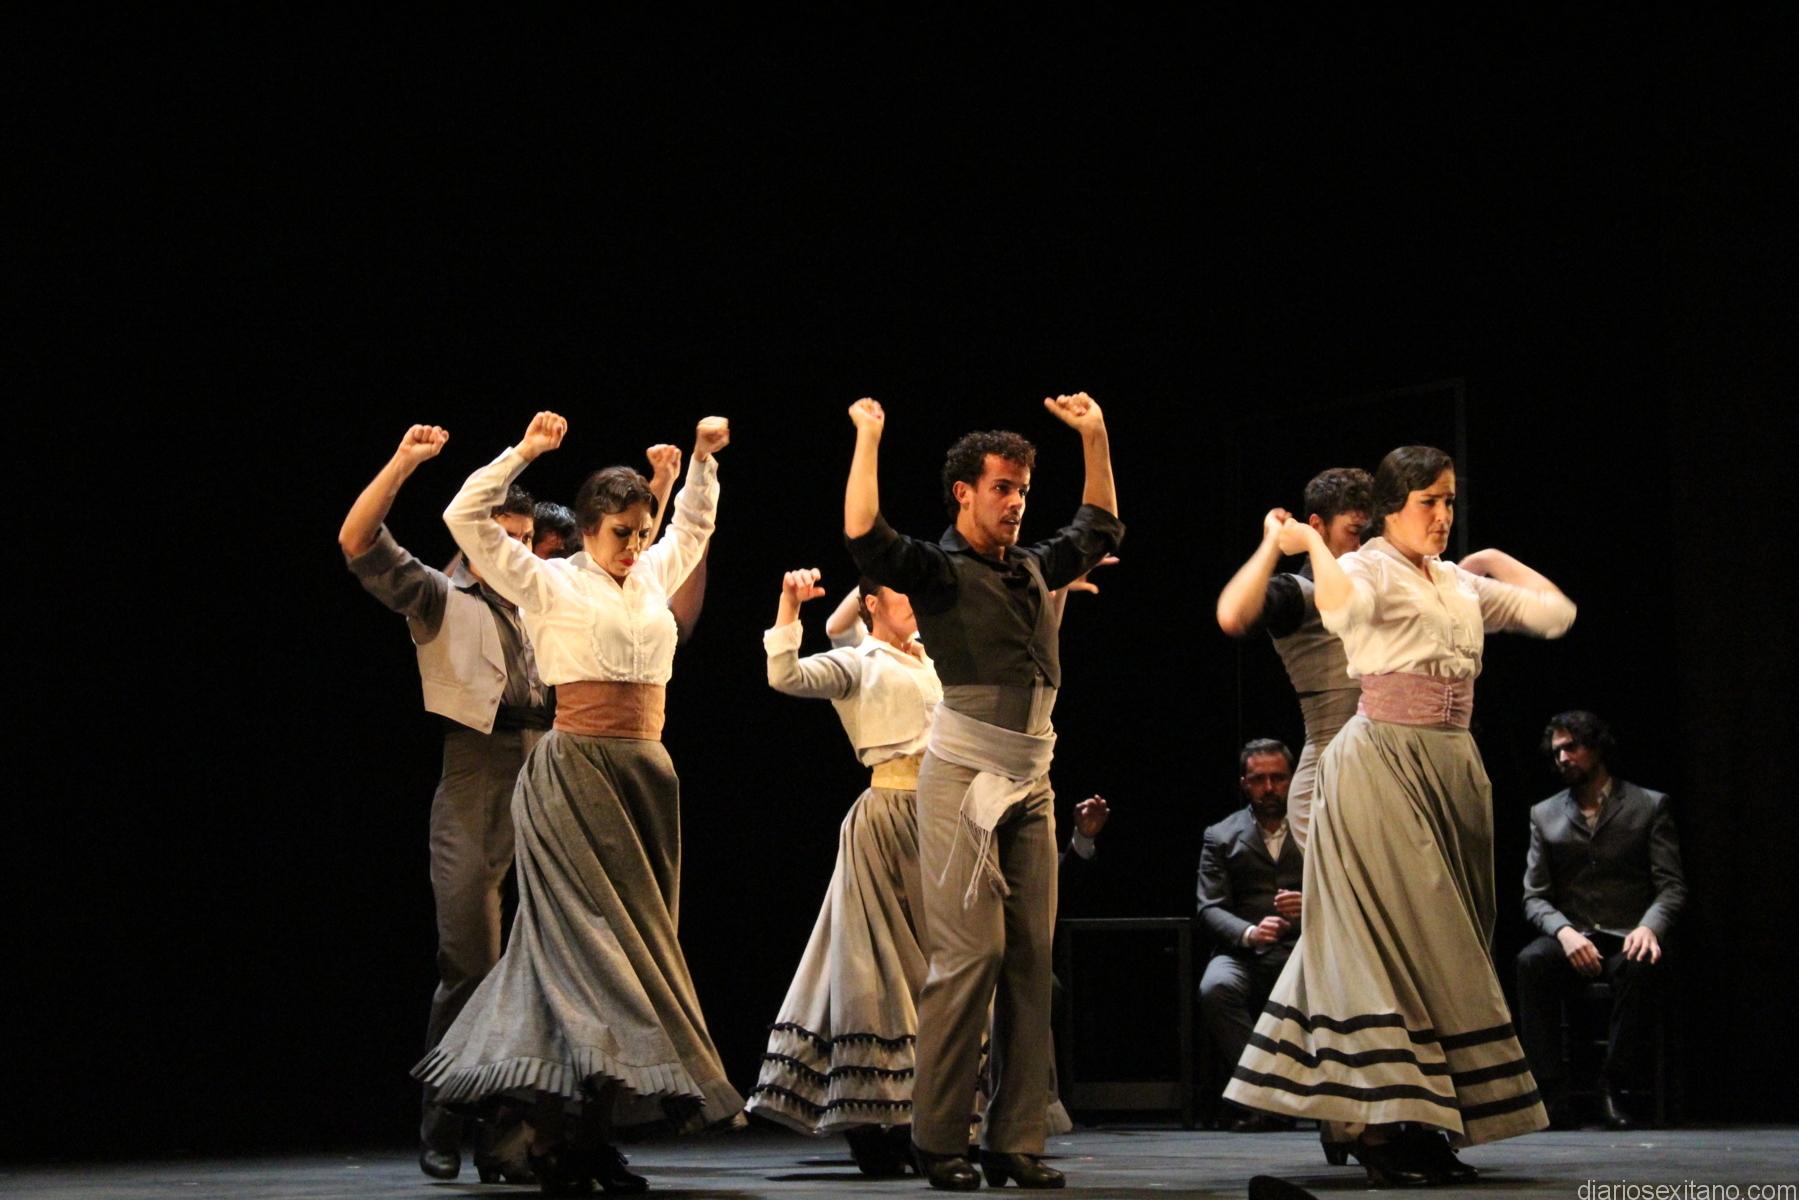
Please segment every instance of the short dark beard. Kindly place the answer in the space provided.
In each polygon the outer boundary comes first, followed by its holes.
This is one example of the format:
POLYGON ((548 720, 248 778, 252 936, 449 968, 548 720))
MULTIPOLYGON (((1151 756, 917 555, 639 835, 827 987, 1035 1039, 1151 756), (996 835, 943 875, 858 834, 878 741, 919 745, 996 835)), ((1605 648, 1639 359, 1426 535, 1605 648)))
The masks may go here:
POLYGON ((1251 800, 1250 805, 1255 816, 1260 820, 1277 820, 1285 818, 1287 810, 1287 798, 1270 796, 1260 801, 1251 800))

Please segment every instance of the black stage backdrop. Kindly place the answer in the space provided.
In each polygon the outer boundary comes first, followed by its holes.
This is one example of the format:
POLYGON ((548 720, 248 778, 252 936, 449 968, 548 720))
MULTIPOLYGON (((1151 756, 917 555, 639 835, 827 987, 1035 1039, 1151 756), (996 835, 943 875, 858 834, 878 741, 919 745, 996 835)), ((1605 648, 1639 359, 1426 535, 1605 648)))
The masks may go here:
POLYGON ((1677 940, 1689 1113, 1703 1118, 1791 1118, 1789 934, 1795 926, 1791 522, 1794 159, 1791 14, 1532 10, 1431 29, 1383 12, 1316 23, 1240 10, 1007 24, 939 11, 885 26, 733 18, 657 27, 437 9, 304 25, 226 13, 147 33, 92 20, 21 39, 39 67, 15 87, 36 224, 8 243, 28 303, 11 356, 31 517, 14 585, 50 625, 14 624, 24 648, 13 882, 9 1154, 26 1157, 404 1142, 434 962, 424 829, 438 756, 403 626, 355 586, 333 541, 344 510, 412 421, 444 424, 450 446, 407 485, 390 522, 403 544, 440 563, 453 549, 437 515, 463 476, 517 438, 537 408, 569 416, 569 440, 523 479, 541 497, 569 499, 581 476, 722 413, 733 421, 703 622, 677 658, 666 741, 684 780, 684 941, 717 1044, 744 1089, 829 875, 840 816, 863 782, 829 707, 770 694, 759 648, 783 568, 818 565, 834 595, 854 581, 837 532, 855 397, 884 401, 883 497, 896 526, 934 535, 941 451, 967 428, 1012 426, 1041 445, 1029 526, 1059 525, 1079 500, 1079 448, 1039 398, 1085 388, 1106 407, 1128 540, 1098 595, 1073 597, 1065 627, 1057 812, 1096 790, 1114 803, 1089 915, 1188 914, 1200 828, 1234 808, 1234 748, 1249 736, 1299 737, 1298 711, 1267 646, 1220 636, 1211 606, 1273 503, 1294 506, 1309 473, 1452 432, 1465 413, 1464 522, 1557 580, 1582 606, 1566 641, 1493 640, 1479 691, 1478 735, 1495 787, 1502 977, 1526 936, 1517 899, 1529 805, 1557 787, 1534 747, 1548 713, 1591 706, 1618 724, 1623 775, 1675 794, 1693 899, 1677 940))

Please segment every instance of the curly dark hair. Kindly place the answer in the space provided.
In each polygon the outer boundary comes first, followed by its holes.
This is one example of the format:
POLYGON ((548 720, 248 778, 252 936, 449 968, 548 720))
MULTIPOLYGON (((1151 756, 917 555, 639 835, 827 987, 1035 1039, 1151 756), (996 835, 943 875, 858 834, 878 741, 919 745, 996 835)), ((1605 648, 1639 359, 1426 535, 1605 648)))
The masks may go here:
POLYGON ((583 533, 590 533, 597 529, 603 517, 622 512, 639 503, 647 503, 653 516, 657 512, 658 504, 647 480, 635 469, 625 466, 611 466, 597 471, 589 476, 577 493, 574 506, 575 517, 583 533))
POLYGON ((1364 526, 1362 537, 1366 539, 1382 535, 1386 518, 1403 509, 1411 491, 1428 489, 1445 470, 1453 470, 1455 465, 1452 456, 1431 446, 1414 445, 1399 447, 1389 452, 1381 461, 1374 476, 1368 525, 1364 526))
POLYGON ((1287 745, 1276 739, 1261 738, 1252 740, 1245 744, 1239 754, 1239 776, 1247 771, 1248 759, 1253 755, 1278 753, 1284 757, 1290 772, 1296 763, 1293 753, 1287 745))
POLYGON ((541 501, 536 504, 534 511, 534 528, 537 536, 553 533, 559 536, 565 545, 578 547, 579 539, 574 514, 564 505, 551 501, 541 501))
POLYGON ((1373 504, 1372 477, 1361 468, 1331 468, 1320 473, 1307 483, 1303 496, 1304 516, 1316 515, 1328 525, 1333 518, 1342 513, 1370 514, 1373 504))
POLYGON ((948 450, 942 472, 943 499, 951 519, 961 511, 954 492, 955 482, 977 484, 984 470, 986 456, 994 455, 1029 469, 1034 467, 1036 449, 1033 444, 1022 436, 1010 431, 977 431, 963 435, 948 450))
POLYGON ((498 517, 502 515, 514 515, 534 517, 534 499, 521 485, 513 484, 509 488, 504 500, 490 509, 490 517, 498 517))
POLYGON ((1606 721, 1592 712, 1584 710, 1571 710, 1553 716, 1545 727, 1540 744, 1541 751, 1553 761, 1556 755, 1551 745, 1556 732, 1566 733, 1577 743, 1592 748, 1608 766, 1617 745, 1615 735, 1606 721))

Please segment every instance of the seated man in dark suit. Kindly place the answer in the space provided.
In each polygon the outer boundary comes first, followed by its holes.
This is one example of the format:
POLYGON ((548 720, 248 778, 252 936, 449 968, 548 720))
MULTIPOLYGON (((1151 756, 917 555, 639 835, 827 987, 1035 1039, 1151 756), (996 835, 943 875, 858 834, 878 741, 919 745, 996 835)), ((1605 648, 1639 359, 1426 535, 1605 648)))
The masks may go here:
MULTIPOLYGON (((1239 1060, 1258 1016, 1298 937, 1301 904, 1302 850, 1287 828, 1286 805, 1294 757, 1280 741, 1259 738, 1246 744, 1239 755, 1239 784, 1248 806, 1205 830, 1198 880, 1198 914, 1219 948, 1206 967, 1199 987, 1202 1015, 1227 1073, 1239 1060)), ((1232 1124, 1240 1133, 1291 1127, 1291 1123, 1269 1115, 1244 1113, 1232 1124)))
POLYGON ((1531 808, 1531 838, 1524 885, 1525 915, 1541 934, 1518 957, 1519 1038, 1555 1123, 1567 1128, 1560 1009, 1565 994, 1582 980, 1606 979, 1614 989, 1601 1116, 1613 1129, 1630 1127, 1613 1091, 1645 1083, 1648 1042, 1664 969, 1662 943, 1686 899, 1678 845, 1668 796, 1612 777, 1606 764, 1616 744, 1604 720, 1580 710, 1553 717, 1542 742, 1568 788, 1531 808))

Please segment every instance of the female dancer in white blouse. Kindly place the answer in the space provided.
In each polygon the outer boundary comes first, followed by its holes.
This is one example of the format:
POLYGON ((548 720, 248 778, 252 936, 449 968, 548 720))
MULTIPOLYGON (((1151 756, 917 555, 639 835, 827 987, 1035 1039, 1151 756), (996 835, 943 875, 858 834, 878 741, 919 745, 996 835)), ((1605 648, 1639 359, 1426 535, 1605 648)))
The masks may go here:
POLYGON ((817 569, 786 573, 774 626, 764 634, 769 686, 789 696, 831 699, 858 758, 873 775, 841 824, 838 856, 824 904, 771 1034, 749 1109, 807 1134, 845 1133, 858 1166, 869 1175, 894 1175, 905 1171, 917 1026, 916 1000, 928 970, 918 927, 922 914, 915 812, 916 775, 942 688, 921 644, 909 602, 901 592, 871 586, 853 593, 826 626, 836 648, 800 659, 800 605, 823 594, 817 569), (858 639, 844 609, 852 603, 869 636, 858 639))
MULTIPOLYGON (((800 606, 824 594, 816 568, 786 573, 775 624, 764 635, 769 685, 785 695, 831 699, 860 763, 871 770, 871 780, 841 823, 838 855, 824 903, 771 1033, 747 1109, 791 1128, 814 1135, 844 1133, 860 1170, 874 1176, 902 1175, 908 1168, 918 997, 929 969, 923 946, 923 912, 915 810, 917 773, 942 690, 905 594, 862 580, 825 623, 834 649, 800 659, 800 606)), ((1053 1093, 1048 1099, 1048 1125, 1053 1134, 1073 1128, 1065 1109, 1053 1093)), ((1085 576, 1050 595, 1059 619, 1069 591, 1099 591, 1085 576)), ((1077 807, 1077 819, 1092 806, 1105 803, 1094 798, 1077 807)))
POLYGON ((1281 531, 1281 551, 1309 553, 1323 625, 1343 638, 1351 675, 1361 679, 1362 704, 1320 760, 1313 832, 1306 854, 1304 931, 1225 1093, 1239 1104, 1327 1122, 1326 1147, 1334 1162, 1353 1152, 1376 1183, 1449 1182, 1475 1174, 1450 1149, 1530 1132, 1548 1124, 1488 955, 1495 914, 1490 786, 1468 728, 1486 632, 1517 631, 1553 639, 1571 627, 1576 608, 1549 580, 1497 549, 1479 551, 1455 565, 1441 560, 1455 512, 1454 462, 1439 450, 1415 446, 1396 449, 1381 462, 1374 485, 1373 539, 1337 560, 1309 526, 1289 520, 1281 531))
MULTIPOLYGON (((679 913, 679 784, 661 740, 664 694, 677 641, 667 599, 700 560, 711 533, 717 500, 717 453, 730 439, 722 417, 700 421, 687 477, 665 535, 652 546, 654 500, 642 475, 625 467, 606 468, 587 479, 575 502, 585 550, 568 559, 542 560, 504 535, 486 514, 529 462, 562 444, 568 422, 548 412, 537 414, 520 443, 471 476, 444 515, 457 543, 491 586, 520 607, 542 679, 558 689, 555 725, 526 760, 512 802, 520 903, 507 950, 435 1050, 413 1070, 451 1104, 509 1099, 530 1104, 533 1165, 549 1194, 584 1193, 595 1180, 608 1192, 643 1191, 647 1184, 606 1141, 610 1127, 670 1120, 683 1129, 730 1118, 742 1108, 709 1036, 676 933, 679 913)), ((653 458, 678 470, 679 450, 657 446, 653 458)))

